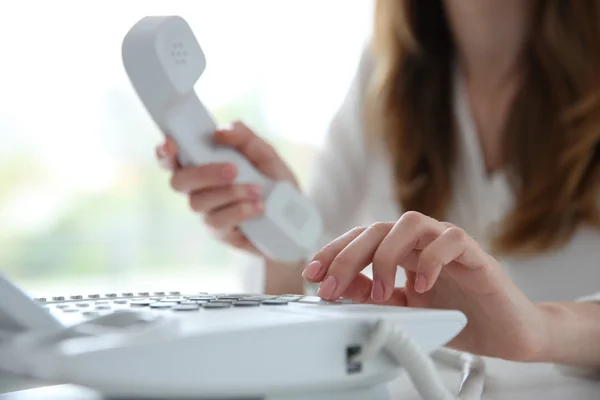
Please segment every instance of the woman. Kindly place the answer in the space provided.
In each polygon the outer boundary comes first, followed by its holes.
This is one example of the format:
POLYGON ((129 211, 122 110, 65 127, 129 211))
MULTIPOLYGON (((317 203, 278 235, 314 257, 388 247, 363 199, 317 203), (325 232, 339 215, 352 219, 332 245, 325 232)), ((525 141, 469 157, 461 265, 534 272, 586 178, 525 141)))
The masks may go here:
MULTIPOLYGON (((555 0, 377 0, 374 39, 364 55, 348 95, 332 123, 326 149, 318 159, 309 194, 323 216, 327 233, 323 248, 308 265, 286 266, 266 261, 266 292, 302 292, 304 280, 320 284, 319 296, 331 300, 343 296, 357 301, 404 306, 460 309, 468 316, 469 324, 450 346, 478 354, 522 361, 541 361, 600 368, 600 304, 574 300, 600 290, 600 27, 600 3, 594 0, 571 2, 555 0), (354 229, 362 216, 381 223, 354 229), (360 273, 372 262, 373 280, 360 273), (399 271, 405 271, 405 284, 397 285, 399 271)), ((172 187, 189 195, 192 209, 205 215, 206 221, 229 245, 258 252, 236 228, 240 222, 261 213, 260 193, 254 188, 234 184, 236 169, 228 165, 208 165, 196 168, 178 168, 173 142, 168 141, 157 149, 163 164, 173 169, 172 187)), ((274 149, 239 122, 232 129, 216 132, 217 142, 237 148, 270 178, 296 180, 274 149)))

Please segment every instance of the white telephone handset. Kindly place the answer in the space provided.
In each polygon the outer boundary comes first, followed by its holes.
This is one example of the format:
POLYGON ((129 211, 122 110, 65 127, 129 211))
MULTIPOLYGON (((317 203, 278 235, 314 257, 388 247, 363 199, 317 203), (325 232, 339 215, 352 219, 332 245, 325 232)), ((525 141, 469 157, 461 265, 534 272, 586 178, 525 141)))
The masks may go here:
POLYGON ((62 328, 63 326, 57 319, 41 308, 19 288, 13 284, 0 273, 0 334, 15 334, 31 330, 57 330, 62 328))
POLYGON ((263 175, 242 155, 233 149, 214 145, 212 135, 217 129, 215 122, 196 94, 194 86, 205 69, 206 61, 204 54, 191 29, 183 18, 175 16, 156 16, 142 18, 127 34, 122 44, 122 55, 125 69, 136 92, 152 118, 164 134, 171 136, 178 145, 180 162, 184 165, 198 165, 216 162, 233 162, 239 170, 238 182, 251 183, 261 186, 265 202, 265 210, 263 215, 241 224, 240 229, 257 248, 271 259, 290 262, 300 261, 309 257, 321 235, 322 225, 319 214, 302 194, 289 182, 272 180, 263 175))

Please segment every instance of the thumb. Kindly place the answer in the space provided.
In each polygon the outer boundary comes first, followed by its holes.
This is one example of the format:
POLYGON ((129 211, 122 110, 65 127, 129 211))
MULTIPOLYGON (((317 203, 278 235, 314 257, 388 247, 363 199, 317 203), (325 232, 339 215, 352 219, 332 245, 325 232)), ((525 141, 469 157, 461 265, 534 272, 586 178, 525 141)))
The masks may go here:
POLYGON ((162 166, 168 169, 179 169, 181 166, 178 159, 177 152, 177 146, 174 140, 169 136, 167 136, 165 142, 161 144, 156 147, 156 155, 161 165, 162 166))
POLYGON ((218 143, 232 147, 242 154, 257 168, 267 175, 272 176, 276 176, 278 170, 281 166, 282 161, 273 146, 257 135, 248 127, 244 124, 240 122, 234 122, 232 128, 228 130, 218 130, 215 134, 215 139, 218 143))

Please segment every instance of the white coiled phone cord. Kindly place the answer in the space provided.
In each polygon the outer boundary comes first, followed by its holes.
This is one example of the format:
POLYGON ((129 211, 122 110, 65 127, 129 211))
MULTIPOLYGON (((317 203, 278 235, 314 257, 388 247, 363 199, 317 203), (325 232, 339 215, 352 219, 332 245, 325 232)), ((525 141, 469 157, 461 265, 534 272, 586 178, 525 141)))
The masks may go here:
POLYGON ((397 325, 388 321, 381 320, 376 323, 374 331, 370 339, 359 354, 353 360, 357 362, 364 361, 374 356, 381 351, 387 351, 409 375, 417 390, 424 400, 480 400, 483 392, 485 368, 485 364, 481 358, 464 353, 447 349, 440 349, 434 352, 431 357, 423 351, 417 343, 397 325), (462 369, 463 379, 457 395, 452 394, 446 387, 442 381, 435 365, 433 359, 452 367, 462 369))

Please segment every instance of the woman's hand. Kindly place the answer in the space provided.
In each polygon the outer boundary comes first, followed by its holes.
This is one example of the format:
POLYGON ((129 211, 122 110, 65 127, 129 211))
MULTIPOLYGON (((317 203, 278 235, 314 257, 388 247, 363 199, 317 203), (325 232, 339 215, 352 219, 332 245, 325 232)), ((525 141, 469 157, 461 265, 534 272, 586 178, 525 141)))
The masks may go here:
MULTIPOLYGON (((174 190, 187 195, 192 209, 204 216, 205 222, 221 240, 237 248, 258 254, 257 250, 238 229, 239 223, 260 215, 263 211, 260 188, 256 186, 236 183, 237 171, 235 164, 222 163, 182 168, 177 159, 177 147, 173 140, 167 139, 165 143, 157 147, 156 154, 161 166, 173 171, 171 185, 174 190)), ((270 178, 277 180, 287 180, 297 185, 296 179, 290 169, 279 156, 271 145, 258 136, 244 124, 237 122, 228 130, 218 130, 213 137, 218 144, 232 147, 248 158, 252 164, 270 178)))
POLYGON ((337 239, 317 253, 312 261, 305 269, 303 275, 309 282, 322 282, 318 295, 327 300, 332 300, 343 297, 362 303, 373 303, 421 308, 452 309, 463 311, 468 319, 467 327, 448 345, 454 348, 478 354, 514 360, 532 360, 545 344, 542 312, 515 285, 505 274, 496 260, 481 249, 475 241, 459 228, 436 220, 415 212, 407 212, 395 223, 377 223, 367 228, 356 228, 337 239), (405 269, 407 278, 405 288, 394 288, 397 265, 405 269), (372 262, 373 281, 360 272, 372 262))

